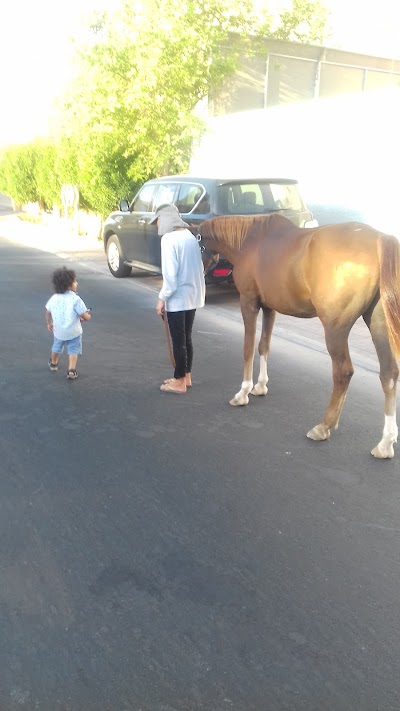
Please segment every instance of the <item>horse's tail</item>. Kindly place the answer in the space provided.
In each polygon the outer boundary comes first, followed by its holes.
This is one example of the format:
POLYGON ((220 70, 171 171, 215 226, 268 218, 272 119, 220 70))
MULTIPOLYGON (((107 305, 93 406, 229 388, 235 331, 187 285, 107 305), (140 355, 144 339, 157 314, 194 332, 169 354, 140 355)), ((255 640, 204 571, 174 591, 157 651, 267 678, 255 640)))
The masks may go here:
POLYGON ((378 255, 380 267, 380 293, 389 335, 396 357, 400 359, 400 242, 396 237, 388 235, 381 235, 378 240, 378 255))

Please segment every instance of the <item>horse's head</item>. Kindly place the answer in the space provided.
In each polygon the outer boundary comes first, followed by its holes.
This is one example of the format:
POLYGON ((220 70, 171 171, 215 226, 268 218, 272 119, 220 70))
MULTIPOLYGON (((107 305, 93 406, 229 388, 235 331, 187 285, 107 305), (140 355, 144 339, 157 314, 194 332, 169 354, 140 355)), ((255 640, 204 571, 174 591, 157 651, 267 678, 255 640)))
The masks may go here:
POLYGON ((206 222, 203 222, 199 227, 196 237, 198 241, 201 252, 202 260, 204 269, 204 273, 207 274, 210 270, 219 260, 219 252, 211 248, 206 245, 206 240, 208 236, 206 222))

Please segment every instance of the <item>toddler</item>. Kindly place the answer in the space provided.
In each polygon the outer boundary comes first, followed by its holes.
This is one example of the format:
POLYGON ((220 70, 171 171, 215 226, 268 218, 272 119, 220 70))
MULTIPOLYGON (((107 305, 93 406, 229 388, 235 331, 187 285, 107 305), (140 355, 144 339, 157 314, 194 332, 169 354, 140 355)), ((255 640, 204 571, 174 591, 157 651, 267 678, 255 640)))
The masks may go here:
POLYGON ((46 304, 46 315, 47 327, 54 337, 51 356, 48 362, 50 371, 58 371, 59 356, 65 345, 69 359, 67 375, 67 379, 76 379, 78 375, 76 367, 78 357, 82 352, 82 321, 87 321, 91 319, 90 311, 76 292, 78 284, 75 272, 64 267, 54 271, 52 277, 55 293, 46 304))

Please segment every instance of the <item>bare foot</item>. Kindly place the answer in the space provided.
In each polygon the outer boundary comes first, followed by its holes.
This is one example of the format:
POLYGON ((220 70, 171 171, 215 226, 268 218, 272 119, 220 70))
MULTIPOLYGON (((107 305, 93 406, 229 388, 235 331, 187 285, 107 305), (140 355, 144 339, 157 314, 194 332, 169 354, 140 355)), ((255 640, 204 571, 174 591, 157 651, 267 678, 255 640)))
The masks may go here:
MULTIPOLYGON (((185 380, 186 382, 186 387, 192 387, 192 383, 191 376, 189 375, 187 375, 185 380)), ((171 379, 166 379, 162 382, 164 382, 164 384, 168 384, 172 383, 173 384, 177 381, 173 378, 169 378, 171 379)))
POLYGON ((183 394, 187 392, 186 384, 184 379, 175 379, 173 378, 164 383, 160 386, 160 390, 167 392, 175 393, 179 394, 183 394))

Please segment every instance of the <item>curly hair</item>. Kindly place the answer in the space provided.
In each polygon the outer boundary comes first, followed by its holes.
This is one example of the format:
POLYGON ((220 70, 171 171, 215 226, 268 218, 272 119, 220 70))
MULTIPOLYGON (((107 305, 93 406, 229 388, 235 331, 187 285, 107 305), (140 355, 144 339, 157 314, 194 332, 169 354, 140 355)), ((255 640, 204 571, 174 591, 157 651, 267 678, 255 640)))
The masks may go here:
POLYGON ((54 286, 55 292, 60 294, 64 293, 70 289, 73 283, 76 279, 76 275, 75 271, 67 269, 65 266, 56 270, 55 270, 52 276, 52 282, 54 286))

